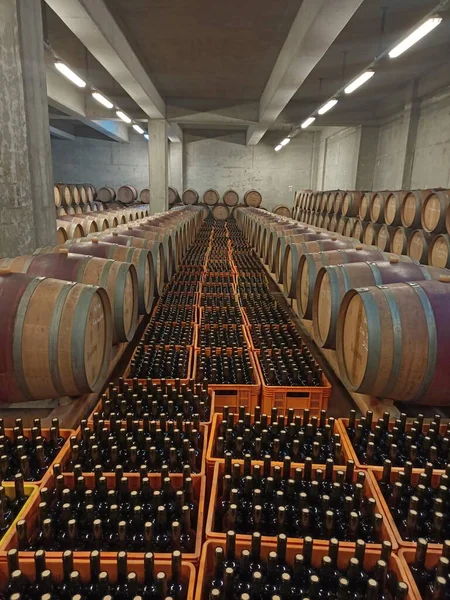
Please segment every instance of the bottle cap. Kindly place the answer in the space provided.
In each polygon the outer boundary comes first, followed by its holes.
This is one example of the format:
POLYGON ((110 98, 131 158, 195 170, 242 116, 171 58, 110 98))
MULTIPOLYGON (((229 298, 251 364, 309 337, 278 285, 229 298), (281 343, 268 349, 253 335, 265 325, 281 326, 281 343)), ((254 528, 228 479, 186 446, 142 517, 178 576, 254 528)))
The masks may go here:
POLYGON ((399 263, 399 257, 397 256, 390 256, 389 261, 392 265, 393 264, 399 263))
POLYGON ((450 281, 450 275, 442 275, 439 277, 439 281, 442 282, 449 283, 450 281))

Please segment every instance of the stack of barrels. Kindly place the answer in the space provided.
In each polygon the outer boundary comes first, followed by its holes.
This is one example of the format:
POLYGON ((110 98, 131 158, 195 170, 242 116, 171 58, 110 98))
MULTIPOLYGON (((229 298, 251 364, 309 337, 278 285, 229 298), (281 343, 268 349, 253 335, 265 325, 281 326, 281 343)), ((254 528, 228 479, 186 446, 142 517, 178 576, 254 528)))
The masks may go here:
MULTIPOLYGON (((257 208, 261 206, 262 202, 262 196, 260 192, 252 189, 245 192, 243 199, 243 204, 239 203, 240 198, 238 192, 230 188, 224 192, 221 199, 219 192, 213 188, 207 189, 203 194, 201 203, 199 193, 195 190, 191 188, 187 188, 182 195, 182 203, 185 205, 200 205, 206 209, 215 219, 220 221, 235 217, 235 213, 238 207, 247 206, 257 208)), ((281 209, 285 207, 277 207, 281 209)))
POLYGON ((420 263, 440 267, 450 267, 450 189, 427 189, 425 190, 380 191, 369 192, 357 191, 332 191, 320 192, 309 190, 298 191, 295 197, 294 218, 302 222, 354 238, 368 245, 375 245, 385 251, 391 251, 401 255, 407 255, 420 263))
MULTIPOLYGON (((423 265, 404 253, 389 252, 373 244, 361 243, 359 236, 352 237, 345 226, 333 227, 333 231, 293 219, 281 217, 259 210, 245 208, 238 211, 237 223, 298 314, 312 334, 318 346, 334 352, 341 379, 351 391, 407 402, 450 405, 450 397, 447 392, 450 381, 446 358, 449 350, 450 330, 450 271, 444 266, 423 265)), ((421 223, 431 230, 439 229, 448 206, 446 192, 440 191, 426 193, 421 206, 421 223)), ((350 214, 360 210, 369 195, 358 193, 341 194, 342 204, 348 203, 350 214)), ((370 213, 376 220, 379 198, 367 206, 370 213)), ((447 239, 447 234, 436 234, 435 240, 447 239)), ((301 219, 304 209, 297 205, 297 214, 301 219)), ((385 202, 382 214, 391 214, 385 202)), ((405 216, 409 210, 400 202, 405 216)), ((325 197, 328 203, 329 196, 321 193, 320 200, 325 197)), ((317 194, 306 192, 309 199, 317 194)), ((418 199, 420 194, 414 193, 411 197, 418 199)), ((336 192, 332 199, 336 208, 336 192)), ((365 221, 373 225, 382 225, 371 221, 365 221)))
POLYGON ((174 274, 206 217, 199 207, 183 207, 178 210, 156 214, 149 218, 140 218, 107 231, 99 231, 65 243, 38 249, 31 255, 0 259, 0 293, 6 302, 0 318, 0 329, 4 334, 0 358, 2 378, 0 389, 0 402, 5 403, 80 395, 100 390, 109 376, 113 344, 126 343, 133 338, 140 318, 150 313, 155 299, 174 274))

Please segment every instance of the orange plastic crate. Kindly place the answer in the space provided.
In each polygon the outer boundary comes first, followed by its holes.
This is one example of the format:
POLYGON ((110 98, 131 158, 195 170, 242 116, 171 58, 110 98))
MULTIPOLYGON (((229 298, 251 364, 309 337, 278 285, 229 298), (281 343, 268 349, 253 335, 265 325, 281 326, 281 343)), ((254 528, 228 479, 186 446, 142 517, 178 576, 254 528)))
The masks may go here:
MULTIPOLYGON (((220 308, 218 307, 210 307, 198 306, 198 322, 200 325, 205 324, 210 322, 208 318, 212 313, 221 311, 225 315, 233 315, 233 319, 235 317, 239 324, 247 325, 249 322, 245 322, 245 318, 241 307, 228 307, 224 306, 220 308)), ((231 318, 230 321, 231 324, 231 318)))
MULTIPOLYGON (((198 514, 197 523, 192 525, 196 532, 195 552, 191 553, 183 553, 184 560, 197 564, 201 553, 204 517, 205 487, 206 482, 204 477, 193 479, 193 487, 195 499, 198 503, 198 514)), ((38 506, 41 498, 36 493, 23 512, 21 518, 26 520, 28 536, 33 536, 38 527, 38 506)), ((15 528, 10 528, 0 544, 0 552, 4 552, 17 547, 17 536, 15 528)), ((127 474, 130 491, 140 489, 140 478, 138 474, 127 474)), ((181 489, 183 485, 183 475, 174 475, 171 477, 174 490, 181 489)), ((161 475, 155 475, 150 478, 150 484, 153 489, 161 489, 161 475)), ((95 489, 95 474, 85 474, 86 488, 95 489)), ((72 489, 75 482, 74 474, 64 474, 64 479, 67 487, 72 489)), ((54 488, 54 475, 49 473, 43 483, 44 487, 54 488)), ((48 558, 60 559, 63 551, 45 551, 48 558)), ((108 489, 115 489, 115 477, 111 475, 106 475, 108 489)), ((170 553, 155 552, 155 560, 166 560, 170 557, 170 553)), ((102 551, 102 556, 106 559, 114 560, 118 552, 102 551)), ((144 552, 128 552, 129 557, 136 559, 142 559, 144 552)), ((90 551, 81 551, 76 553, 78 557, 88 559, 90 551)), ((23 558, 34 554, 27 552, 19 552, 23 558)))
MULTIPOLYGON (((339 421, 342 434, 343 445, 346 447, 346 453, 355 463, 358 468, 366 469, 382 473, 383 469, 383 466, 361 464, 350 439, 347 433, 347 429, 349 421, 349 418, 340 418, 339 421)), ((406 423, 406 432, 410 431, 412 427, 412 419, 406 423)), ((447 431, 447 425, 440 425, 440 432, 443 433, 447 431)), ((395 424, 395 420, 391 420, 389 424, 389 430, 391 431, 395 424)), ((404 467, 392 467, 392 472, 398 471, 402 471, 404 467)), ((429 424, 424 422, 423 431, 427 432, 429 428, 429 424)), ((355 426, 359 425, 360 419, 355 419, 355 426)), ((415 469, 416 470, 422 470, 419 468, 415 469)))
MULTIPOLYGON (((193 346, 186 346, 188 353, 188 364, 186 377, 180 378, 180 383, 188 383, 193 376, 194 370, 193 362, 195 359, 195 354, 193 346)), ((132 383, 133 379, 131 376, 131 361, 133 360, 135 352, 133 355, 125 371, 124 378, 127 383, 132 383)), ((162 379, 155 378, 151 378, 152 382, 156 384, 160 383, 162 379)), ((167 378, 165 382, 175 384, 175 379, 167 378)), ((143 383, 143 384, 147 382, 147 378, 139 378, 139 383, 143 383)), ((174 345, 180 349, 181 346, 174 345)), ((158 344, 153 347, 158 348, 158 344)), ((170 345, 165 345, 166 349, 170 345)), ((151 346, 145 346, 146 349, 151 346)))
MULTIPOLYGON (((209 506, 207 512, 206 528, 205 530, 207 539, 212 539, 225 540, 227 533, 215 531, 215 516, 217 503, 222 494, 222 484, 224 472, 224 464, 216 463, 212 481, 211 492, 209 496, 209 506)), ((365 484, 363 492, 364 497, 373 497, 376 502, 376 512, 383 514, 382 540, 388 540, 392 542, 393 550, 398 549, 398 543, 392 532, 389 521, 383 508, 375 488, 375 483, 371 478, 366 476, 365 484)), ((301 538, 288 537, 288 542, 294 546, 298 547, 302 543, 301 538)), ((248 542, 251 538, 250 534, 237 534, 237 540, 248 542)), ((276 537, 270 536, 262 536, 262 542, 267 543, 274 542, 276 537)), ((351 542, 341 541, 339 546, 346 547, 352 547, 355 545, 351 542)), ((328 540, 317 540, 316 544, 328 547, 328 540)), ((369 547, 380 548, 382 544, 368 544, 369 547)), ((312 480, 314 480, 316 470, 321 467, 314 466, 312 480)), ((333 468, 335 472, 343 468, 338 466, 333 468)), ((358 470, 354 470, 354 482, 356 479, 358 470)))
MULTIPOLYGON (((15 529, 17 521, 23 519, 29 506, 37 496, 39 488, 36 484, 24 483, 24 492, 27 499, 24 505, 17 515, 14 519, 9 528, 5 534, 0 540, 0 545, 15 529)), ((2 484, 5 490, 6 496, 11 499, 15 498, 15 486, 13 483, 3 482, 2 484)))
MULTIPOLYGON (((377 482, 382 478, 382 471, 374 471, 372 470, 367 472, 372 479, 375 491, 378 497, 379 502, 383 509, 383 513, 387 516, 391 530, 395 538, 397 545, 401 548, 416 548, 416 542, 410 542, 406 541, 402 538, 395 522, 392 516, 386 501, 377 482)), ((440 470, 433 471, 431 486, 437 487, 440 477, 445 471, 440 470)), ((419 474, 425 471, 417 469, 418 470, 413 470, 411 477, 411 485, 416 485, 419 479, 419 474)), ((395 482, 401 469, 391 472, 391 482, 395 482)), ((440 544, 429 543, 428 548, 436 548, 440 547, 440 544)))
MULTIPOLYGON (((181 579, 187 589, 187 600, 191 600, 194 595, 196 575, 196 570, 193 564, 185 560, 185 554, 183 556, 181 571, 181 579)), ((106 553, 102 553, 100 561, 101 565, 101 570, 107 572, 111 583, 117 582, 117 564, 116 553, 108 553, 115 555, 111 557, 106 556, 106 553)), ((89 559, 80 556, 80 553, 75 551, 73 561, 74 570, 79 572, 83 583, 90 582, 90 566, 89 559)), ((61 558, 50 557, 48 552, 46 555, 46 568, 51 571, 53 580, 58 583, 63 581, 63 563, 61 558)), ((30 552, 28 557, 23 555, 19 558, 19 566, 21 571, 30 581, 34 581, 35 577, 35 561, 30 552)), ((128 564, 128 572, 135 572, 141 584, 144 580, 144 560, 129 557, 127 562, 128 564)), ((7 585, 9 576, 5 553, 0 558, 0 590, 4 590, 7 585)), ((162 571, 170 578, 172 572, 171 565, 171 561, 156 559, 154 564, 155 568, 155 573, 162 571)))
MULTIPOLYGON (((214 561, 214 550, 218 545, 225 549, 225 540, 208 540, 203 546, 195 594, 195 600, 208 600, 207 590, 209 581, 213 575, 214 561)), ((406 564, 392 553, 389 562, 389 569, 395 573, 399 581, 407 583, 410 589, 407 600, 417 600, 411 593, 411 585, 408 576, 406 564)), ((368 545, 365 552, 364 563, 365 569, 370 570, 374 569, 381 555, 381 549, 368 545)), ((313 546, 312 563, 314 567, 319 567, 323 557, 328 555, 328 542, 324 546, 315 541, 313 546)), ((354 555, 354 547, 343 547, 341 542, 338 557, 338 568, 344 570, 347 566, 349 561, 354 555)), ((295 555, 302 552, 303 546, 303 540, 297 545, 288 543, 286 557, 288 563, 293 565, 295 555)), ((270 543, 264 542, 261 548, 261 556, 265 561, 271 551, 276 551, 276 543, 270 543)), ((236 557, 238 558, 243 549, 251 550, 250 541, 236 540, 236 557)))
MULTIPOLYGON (((219 427, 223 420, 222 413, 218 412, 214 415, 210 429, 206 458, 206 472, 208 478, 212 478, 215 466, 217 463, 224 464, 225 460, 216 456, 215 455, 219 427)), ((345 464, 349 458, 345 452, 344 447, 342 447, 344 464, 345 464)), ((293 468, 302 467, 305 463, 292 463, 293 468)), ((341 433, 338 427, 337 420, 335 422, 335 433, 341 433)), ((238 463, 243 464, 243 459, 233 459, 233 463, 238 463)), ((283 462, 272 461, 272 465, 277 465, 282 466, 283 462)), ((252 460, 252 464, 263 464, 263 461, 252 460)), ((325 469, 325 465, 315 464, 315 467, 325 469)), ((235 420, 237 423, 238 415, 235 412, 235 420)), ((233 407, 233 409, 237 409, 240 407, 233 407)))
MULTIPOLYGON (((259 405, 260 397, 261 383, 256 364, 255 358, 251 350, 249 353, 251 363, 253 367, 254 383, 249 385, 241 384, 216 384, 208 383, 208 390, 215 393, 215 412, 221 412, 222 408, 227 405, 234 408, 241 406, 245 406, 248 412, 254 413, 255 407, 259 405)), ((197 382, 197 362, 200 351, 198 348, 195 353, 194 368, 194 377, 197 382)), ((232 349, 227 347, 227 352, 231 355, 232 349)), ((211 352, 211 348, 206 348, 206 354, 211 352)), ((215 350, 220 351, 220 349, 215 350)))
MULTIPOLYGON (((201 422, 200 426, 200 430, 203 435, 202 460, 200 472, 191 474, 192 479, 198 479, 205 475, 206 471, 206 451, 208 444, 208 437, 209 429, 207 425, 201 422)), ((71 457, 71 449, 70 444, 66 444, 65 450, 60 457, 61 459, 59 464, 61 464, 63 471, 65 466, 69 461, 71 457)), ((81 431, 79 427, 74 433, 79 440, 81 437, 81 431)), ((149 478, 160 478, 159 474, 152 473, 148 473, 149 478)), ((105 420, 105 427, 109 430, 110 426, 110 422, 105 420)), ((93 425, 93 421, 88 421, 88 426, 92 429, 93 425)), ((170 475, 172 477, 176 477, 179 475, 175 473, 170 475)), ((105 473, 105 475, 113 476, 113 473, 105 473)), ((52 469, 49 469, 49 473, 51 473, 52 469)), ((47 479, 45 477, 43 481, 47 479)))
MULTIPOLYGON (((407 579, 406 583, 409 585, 410 591, 410 597, 414 600, 422 600, 422 597, 409 567, 414 561, 415 555, 415 548, 411 548, 409 549, 400 549, 399 556, 403 568, 406 574, 407 579)), ((442 547, 430 547, 429 544, 427 551, 425 563, 426 568, 431 570, 437 566, 438 561, 442 554, 442 547)))
POLYGON ((196 349, 199 349, 201 345, 202 331, 208 331, 212 329, 219 329, 223 330, 228 328, 234 331, 238 330, 241 338, 240 343, 236 345, 243 347, 243 343, 248 345, 249 336, 245 325, 231 324, 225 324, 221 326, 217 324, 207 323, 203 323, 198 326, 198 334, 197 338, 196 349))
POLYGON ((264 378, 261 366, 258 358, 259 350, 254 350, 259 377, 261 381, 261 407, 263 412, 270 412, 271 408, 275 407, 286 413, 290 407, 297 412, 305 409, 309 409, 312 416, 318 416, 321 410, 327 410, 329 400, 332 390, 332 386, 324 374, 322 375, 323 379, 323 386, 273 386, 266 384, 264 378))
MULTIPOLYGON (((60 437, 64 438, 65 442, 53 461, 50 465, 49 468, 54 464, 60 462, 60 458, 64 453, 65 449, 68 444, 68 440, 76 431, 69 429, 60 429, 59 431, 60 437)), ((46 440, 50 439, 50 428, 41 428, 42 435, 46 440)), ((13 438, 13 428, 5 428, 5 435, 10 438, 13 438)), ((31 439, 31 428, 24 428, 24 436, 31 439)), ((33 484, 38 485, 43 481, 43 478, 40 480, 29 482, 33 484)), ((3 480, 6 481, 13 481, 11 480, 3 480)))
MULTIPOLYGON (((190 343, 186 345, 190 346, 197 347, 198 343, 198 324, 194 321, 188 322, 181 322, 181 326, 190 326, 190 343)), ((171 323, 167 321, 161 322, 155 320, 150 322, 146 329, 143 335, 149 330, 151 325, 158 323, 164 325, 169 325, 173 324, 174 325, 178 323, 176 322, 171 323)), ((151 343, 145 345, 152 345, 151 343)))

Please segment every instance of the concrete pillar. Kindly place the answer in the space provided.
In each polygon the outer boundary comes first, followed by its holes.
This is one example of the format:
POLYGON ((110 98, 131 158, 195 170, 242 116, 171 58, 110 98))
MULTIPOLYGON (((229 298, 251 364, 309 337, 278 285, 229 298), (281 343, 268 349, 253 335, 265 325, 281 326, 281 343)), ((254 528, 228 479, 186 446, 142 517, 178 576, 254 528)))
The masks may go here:
POLYGON ((411 188, 411 183, 414 155, 417 138, 417 133, 420 110, 420 103, 417 92, 418 80, 414 80, 408 87, 404 111, 402 132, 403 138, 401 147, 404 149, 403 164, 403 170, 401 178, 401 184, 400 189, 407 190, 411 188))
POLYGON ((368 126, 362 125, 361 130, 357 168, 356 174, 355 189, 358 190, 372 190, 373 188, 378 138, 378 126, 368 126))
POLYGON ((150 208, 151 214, 168 210, 168 128, 167 122, 163 119, 152 119, 148 121, 149 144, 149 161, 151 200, 150 208))
POLYGON ((52 168, 42 27, 41 3, 28 0, 0 0, 0 218, 0 256, 12 256, 33 251, 37 247, 56 243, 55 211, 52 188, 52 168))
POLYGON ((177 189, 181 197, 184 188, 183 173, 183 143, 179 142, 169 142, 169 185, 177 189))

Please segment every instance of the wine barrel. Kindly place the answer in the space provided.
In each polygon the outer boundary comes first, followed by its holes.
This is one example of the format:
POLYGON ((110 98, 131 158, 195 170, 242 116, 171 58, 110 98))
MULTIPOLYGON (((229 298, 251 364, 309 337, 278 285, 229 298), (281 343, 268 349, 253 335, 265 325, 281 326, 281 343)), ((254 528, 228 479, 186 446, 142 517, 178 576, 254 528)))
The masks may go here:
POLYGON ((421 222, 422 228, 425 232, 435 234, 444 233, 446 230, 446 218, 450 202, 450 192, 446 190, 435 190, 426 196, 423 201, 421 213, 421 222))
POLYGON ((372 194, 369 210, 370 216, 370 220, 374 223, 378 224, 383 223, 384 219, 384 211, 385 207, 386 195, 384 192, 379 191, 372 194))
POLYGON ((282 205, 278 205, 273 208, 272 212, 277 215, 287 217, 287 218, 291 217, 291 211, 288 206, 282 205))
POLYGON ((153 231, 147 226, 137 227, 129 227, 118 230, 119 235, 128 236, 139 238, 150 241, 159 241, 163 243, 164 251, 164 278, 165 282, 169 282, 176 269, 176 253, 177 255, 175 236, 173 236, 169 233, 162 231, 158 227, 153 231))
POLYGON ((353 248, 359 243, 354 240, 339 239, 335 234, 328 238, 299 242, 292 242, 287 245, 283 258, 282 271, 283 288, 284 293, 288 298, 296 298, 296 287, 298 268, 300 258, 303 254, 321 252, 337 249, 342 249, 353 248))
POLYGON ((397 226, 401 225, 401 209, 402 205, 406 192, 404 191, 392 191, 387 194, 384 207, 384 220, 387 225, 397 226))
POLYGON ((333 207, 333 211, 335 215, 341 215, 342 211, 343 195, 339 190, 335 194, 333 207))
POLYGON ((421 211, 424 198, 429 194, 430 190, 413 190, 405 194, 401 207, 401 221, 403 226, 415 229, 421 227, 421 211))
POLYGON ((362 241, 364 232, 364 228, 365 222, 358 218, 355 220, 354 229, 353 227, 352 237, 360 241, 362 241))
POLYGON ((216 204, 212 209, 212 216, 217 220, 224 220, 228 219, 230 213, 229 209, 226 205, 220 204, 216 204))
POLYGON ((103 287, 106 291, 110 300, 113 317, 113 339, 114 343, 131 341, 137 326, 137 277, 135 267, 130 264, 88 256, 69 254, 67 249, 63 249, 57 254, 43 254, 23 256, 9 259, 0 259, 0 267, 5 267, 14 272, 24 273, 34 276, 48 277, 103 287))
POLYGON ((57 217, 61 220, 69 222, 78 223, 82 229, 82 237, 87 235, 91 233, 95 233, 99 231, 98 225, 95 218, 90 217, 82 216, 63 216, 57 217))
POLYGON ((219 203, 220 197, 218 192, 214 189, 210 188, 211 189, 206 190, 203 195, 203 202, 208 206, 214 206, 219 203))
POLYGON ((447 234, 440 234, 435 237, 431 242, 429 246, 428 255, 428 264, 429 264, 435 267, 446 268, 450 268, 450 236, 447 234))
POLYGON ((68 239, 67 231, 66 230, 63 226, 59 225, 57 225, 57 234, 56 238, 57 240, 57 244, 64 244, 68 239))
POLYGON ((354 230, 357 220, 356 218, 352 217, 346 217, 347 219, 346 223, 344 228, 343 235, 347 237, 353 237, 354 230))
POLYGON ((329 225, 328 227, 329 231, 333 232, 337 232, 336 231, 338 224, 338 216, 335 214, 333 214, 330 219, 329 225))
POLYGON ((55 207, 61 207, 63 203, 63 200, 61 190, 59 186, 55 184, 53 187, 53 194, 55 207))
POLYGON ((396 227, 385 225, 387 224, 382 224, 379 229, 377 235, 376 240, 376 244, 381 250, 386 251, 393 251, 392 242, 393 236, 395 232, 396 227))
MULTIPOLYGON (((304 228, 300 228, 294 223, 285 224, 281 223, 267 227, 267 233, 265 238, 266 243, 262 250, 262 258, 265 264, 269 266, 271 271, 275 272, 276 267, 275 265, 277 256, 276 254, 276 250, 278 238, 299 233, 307 233, 304 228)), ((311 233, 315 233, 315 229, 308 232, 311 233)))
POLYGON ((449 405, 450 370, 447 365, 450 352, 450 322, 448 311, 450 300, 450 278, 446 276, 439 281, 421 281, 410 283, 402 283, 350 290, 344 297, 339 313, 337 332, 337 357, 341 378, 348 389, 358 392, 405 402, 435 405, 449 405))
POLYGON ((272 270, 276 275, 278 283, 283 283, 283 265, 285 252, 288 244, 294 242, 303 240, 296 236, 306 233, 315 233, 315 231, 305 226, 297 226, 294 228, 279 232, 276 236, 276 241, 272 242, 272 248, 275 246, 273 266, 272 270))
POLYGON ((362 221, 366 221, 369 217, 369 208, 371 203, 371 199, 372 193, 370 192, 364 192, 361 197, 360 201, 359 210, 359 217, 362 221))
POLYGON ((21 273, 15 274, 3 268, 0 272, 0 295, 4 304, 0 316, 0 329, 2 333, 2 342, 0 350, 0 370, 1 374, 0 403, 6 403, 80 395, 101 390, 108 373, 111 356, 111 309, 106 292, 101 288, 47 278, 29 276, 21 273))
POLYGON ((84 185, 79 185, 75 187, 77 187, 80 199, 80 204, 84 205, 87 204, 88 200, 86 189, 84 185))
MULTIPOLYGON (((102 242, 140 249, 146 249, 152 254, 153 262, 153 272, 155 277, 154 282, 154 291, 155 295, 161 295, 165 282, 165 270, 166 272, 165 262, 164 247, 161 241, 125 235, 114 230, 113 232, 103 235, 98 239, 102 242)), ((167 246, 171 248, 171 244, 167 246)))
POLYGON ((91 204, 94 202, 96 196, 96 192, 95 187, 90 184, 84 184, 86 191, 88 203, 91 204))
POLYGON ((363 242, 368 245, 376 245, 377 236, 381 226, 380 224, 369 222, 364 227, 363 238, 363 242))
POLYGON ((336 228, 336 233, 343 235, 348 221, 348 218, 344 216, 341 216, 338 221, 336 228))
POLYGON ((446 273, 445 269, 429 267, 412 262, 408 263, 400 262, 397 256, 393 256, 389 261, 373 262, 362 262, 322 267, 318 273, 314 290, 312 315, 314 339, 319 346, 331 349, 336 349, 336 333, 340 304, 347 291, 352 288, 358 288, 412 281, 437 280, 446 273))
POLYGON ((81 205, 77 205, 76 207, 75 205, 74 212, 75 210, 75 215, 79 215, 83 214, 83 211, 81 205))
POLYGON ((411 235, 408 241, 407 249, 407 253, 409 257, 424 264, 427 264, 428 258, 428 247, 432 239, 431 235, 421 230, 415 230, 411 235))
POLYGON ((399 255, 406 255, 407 253, 408 242, 413 232, 413 231, 408 228, 402 227, 397 227, 394 232, 392 237, 391 244, 391 251, 399 255))
POLYGON ((84 236, 84 232, 80 224, 75 222, 71 220, 67 221, 63 219, 57 219, 56 224, 58 230, 65 230, 66 239, 80 238, 84 236))
POLYGON ((329 230, 329 224, 330 226, 331 217, 329 214, 326 214, 324 217, 322 225, 323 229, 329 230))
POLYGON ((248 190, 244 195, 244 202, 246 206, 258 208, 261 205, 262 201, 262 197, 261 193, 256 190, 248 190))
POLYGON ((143 189, 142 189, 139 195, 140 202, 144 204, 149 205, 150 203, 150 190, 149 188, 145 188, 143 189))
MULTIPOLYGON (((296 285, 296 292, 295 296, 297 303, 300 318, 312 319, 312 309, 314 290, 318 272, 321 267, 330 265, 369 261, 378 261, 389 260, 392 255, 382 252, 379 248, 365 246, 358 244, 353 249, 335 250, 317 253, 303 254, 300 258, 297 274, 296 285)), ((403 256, 398 259, 405 262, 411 262, 411 259, 403 256)))
POLYGON ((189 188, 183 192, 182 196, 182 200, 183 204, 188 205, 190 205, 197 204, 199 200, 199 195, 197 191, 189 188))
POLYGON ((326 207, 326 212, 330 214, 333 212, 334 205, 335 199, 335 192, 331 192, 328 192, 326 207))
POLYGON ((169 205, 173 205, 173 204, 181 202, 181 199, 179 193, 177 189, 169 185, 168 190, 168 201, 169 205))
POLYGON ((72 206, 66 206, 65 208, 67 216, 74 216, 76 215, 75 210, 76 209, 72 206))
POLYGON ((118 189, 117 194, 117 200, 124 204, 131 204, 135 203, 138 197, 138 191, 134 186, 126 184, 128 185, 123 185, 118 189))
POLYGON ((103 203, 110 203, 115 201, 116 197, 116 193, 114 189, 110 187, 106 186, 104 186, 99 189, 97 193, 97 200, 103 203))
POLYGON ((362 196, 362 192, 356 191, 348 191, 344 193, 342 203, 342 215, 349 217, 357 217, 359 213, 359 208, 362 196))
POLYGON ((60 207, 56 209, 56 216, 59 217, 67 216, 67 210, 62 207, 60 207))
POLYGON ((231 210, 231 218, 237 219, 237 216, 239 209, 244 207, 246 205, 240 204, 236 204, 238 205, 233 206, 231 210))

